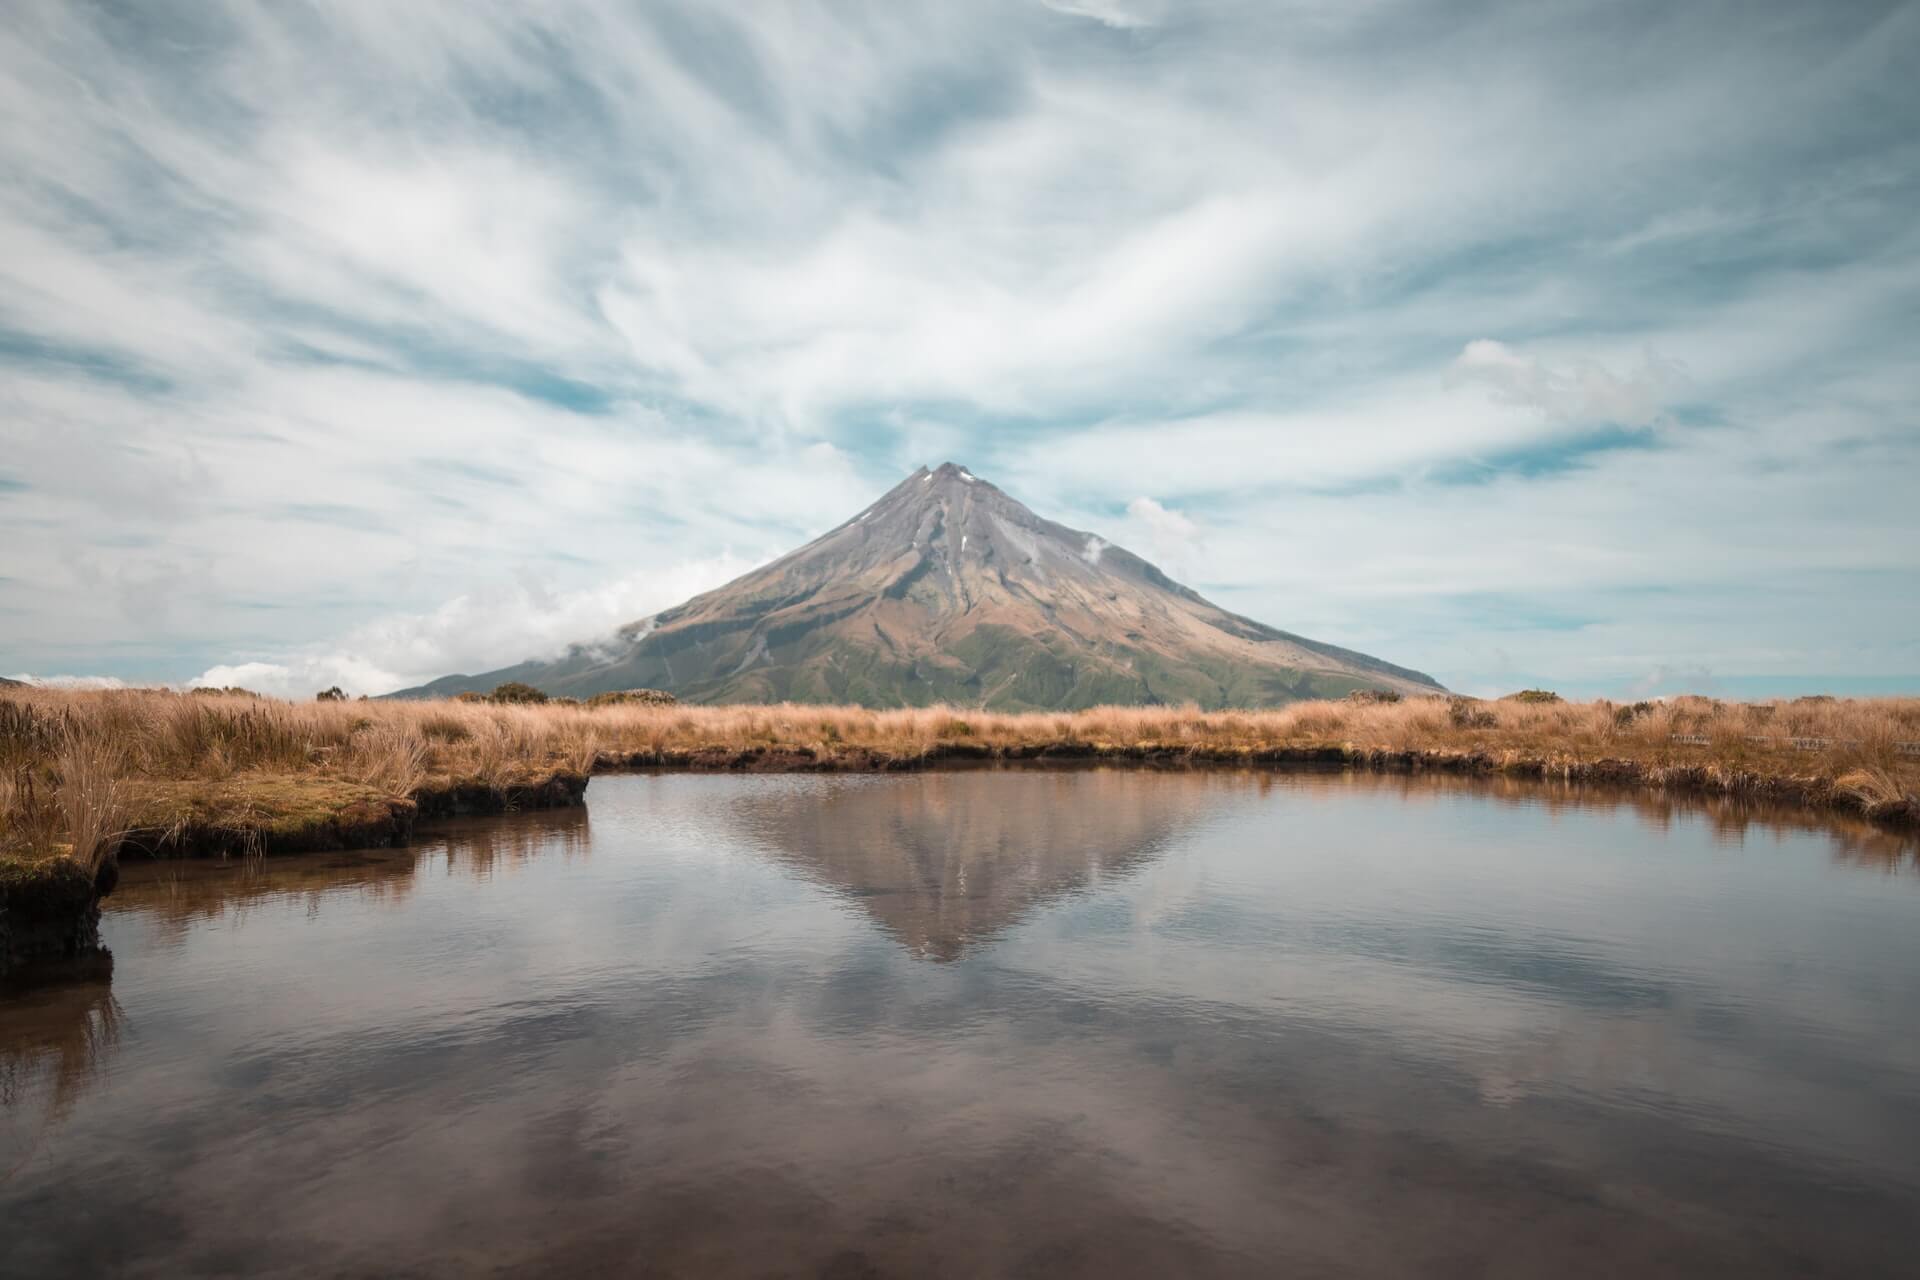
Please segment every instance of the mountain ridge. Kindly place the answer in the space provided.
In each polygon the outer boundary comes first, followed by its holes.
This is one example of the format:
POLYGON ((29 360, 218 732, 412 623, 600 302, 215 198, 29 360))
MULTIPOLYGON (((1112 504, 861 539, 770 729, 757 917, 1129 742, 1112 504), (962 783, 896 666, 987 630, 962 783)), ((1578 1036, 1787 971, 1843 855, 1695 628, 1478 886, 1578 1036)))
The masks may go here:
POLYGON ((552 694, 582 696, 629 687, 662 687, 691 702, 847 702, 873 706, 927 705, 937 701, 1005 710, 1068 709, 1109 703, 1198 703, 1204 707, 1265 706, 1365 689, 1438 693, 1443 689, 1427 675, 1343 647, 1315 641, 1222 609, 1125 548, 1043 518, 962 466, 949 462, 936 469, 920 468, 860 512, 810 542, 712 591, 622 627, 602 643, 577 645, 553 661, 531 661, 477 675, 448 676, 390 697, 441 697, 518 679, 552 694))

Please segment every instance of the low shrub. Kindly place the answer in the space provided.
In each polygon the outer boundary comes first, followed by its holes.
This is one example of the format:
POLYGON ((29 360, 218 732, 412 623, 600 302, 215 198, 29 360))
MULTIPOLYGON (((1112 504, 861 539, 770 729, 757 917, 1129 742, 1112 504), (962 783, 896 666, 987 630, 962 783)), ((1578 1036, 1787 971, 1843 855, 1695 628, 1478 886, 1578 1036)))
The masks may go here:
POLYGON ((666 691, 648 688, 638 688, 594 694, 585 704, 590 708, 620 705, 673 705, 678 703, 677 697, 666 691))
POLYGON ((1618 727, 1626 727, 1638 720, 1652 713, 1656 705, 1648 701, 1637 701, 1631 704, 1614 707, 1612 713, 1614 724, 1618 727))
POLYGON ((1480 706, 1475 699, 1456 697, 1448 701, 1448 720, 1451 727, 1458 729, 1480 729, 1497 727, 1498 717, 1493 710, 1480 706))

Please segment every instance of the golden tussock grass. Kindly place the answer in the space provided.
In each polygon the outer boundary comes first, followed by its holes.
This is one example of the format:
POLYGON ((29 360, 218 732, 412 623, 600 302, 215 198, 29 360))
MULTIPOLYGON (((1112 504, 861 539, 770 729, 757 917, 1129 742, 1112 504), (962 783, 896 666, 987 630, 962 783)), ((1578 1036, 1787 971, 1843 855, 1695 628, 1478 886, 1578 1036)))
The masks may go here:
POLYGON ((1340 748, 1352 753, 1434 753, 1477 756, 1498 766, 1527 760, 1553 768, 1599 761, 1629 761, 1648 770, 1709 769, 1719 774, 1811 780, 1865 808, 1912 805, 1920 788, 1920 758, 1905 746, 1920 739, 1920 699, 1811 700, 1749 704, 1690 699, 1634 704, 1413 698, 1391 703, 1312 702, 1272 710, 1203 712, 1193 708, 1106 707, 1071 713, 1000 714, 955 707, 885 710, 825 706, 507 705, 479 702, 288 702, 237 694, 183 695, 160 691, 77 692, 11 688, 0 699, 0 855, 68 851, 93 860, 128 826, 165 825, 191 804, 245 805, 247 796, 270 796, 265 819, 297 820, 301 794, 317 807, 340 806, 343 796, 399 797, 456 785, 509 786, 604 765, 770 751, 911 761, 944 752, 1021 753, 1048 747, 1226 756, 1289 748, 1340 748))
POLYGON ((66 855, 92 877, 111 856, 125 832, 132 807, 122 744, 101 726, 82 716, 51 714, 30 704, 0 697, 0 855, 66 855))

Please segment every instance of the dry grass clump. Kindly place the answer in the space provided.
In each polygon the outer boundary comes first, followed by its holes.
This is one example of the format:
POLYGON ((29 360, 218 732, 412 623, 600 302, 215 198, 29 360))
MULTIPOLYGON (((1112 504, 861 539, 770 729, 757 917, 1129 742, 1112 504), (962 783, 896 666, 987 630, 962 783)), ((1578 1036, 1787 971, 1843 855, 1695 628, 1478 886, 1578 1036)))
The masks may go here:
POLYGON ((58 802, 66 824, 67 854, 92 875, 113 857, 127 831, 132 813, 132 796, 122 776, 123 767, 117 743, 83 721, 70 724, 55 760, 58 802))
POLYGON ((113 855, 126 831, 131 807, 122 748, 105 726, 60 709, 9 698, 0 700, 0 857, 29 861, 55 856, 70 857, 91 878, 113 855))
POLYGON ((340 767, 342 775, 390 796, 409 796, 425 782, 431 740, 414 726, 386 723, 369 723, 357 731, 353 750, 344 756, 340 767))
POLYGON ((418 725, 421 734, 432 742, 455 743, 467 741, 473 736, 472 726, 463 718, 453 715, 432 715, 423 718, 418 725))
POLYGON ((1861 767, 1850 770, 1835 781, 1836 789, 1854 799, 1864 808, 1870 811, 1899 804, 1907 800, 1910 794, 1903 783, 1886 770, 1874 767, 1861 767))

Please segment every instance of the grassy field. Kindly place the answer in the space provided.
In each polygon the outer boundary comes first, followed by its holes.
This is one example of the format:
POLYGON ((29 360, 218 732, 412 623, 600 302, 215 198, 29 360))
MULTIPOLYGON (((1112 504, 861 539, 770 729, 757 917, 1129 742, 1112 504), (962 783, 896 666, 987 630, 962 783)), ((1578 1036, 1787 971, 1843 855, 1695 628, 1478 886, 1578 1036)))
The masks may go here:
POLYGON ((129 831, 151 841, 224 832, 297 846, 297 835, 348 816, 376 823, 388 807, 461 790, 505 793, 605 767, 889 768, 949 759, 1063 756, 1209 761, 1323 759, 1386 767, 1429 767, 1570 777, 1605 777, 1672 788, 1765 794, 1899 822, 1913 819, 1920 781, 1920 699, 1822 700, 1743 704, 1690 699, 1628 705, 1532 700, 1411 699, 1397 702, 1315 702, 1270 711, 1205 713, 1174 708, 1106 708, 1074 713, 996 714, 949 708, 884 711, 818 706, 499 705, 482 702, 281 701, 242 694, 183 694, 161 691, 67 692, 13 688, 0 695, 0 859, 18 865, 65 855, 91 874, 129 831))

